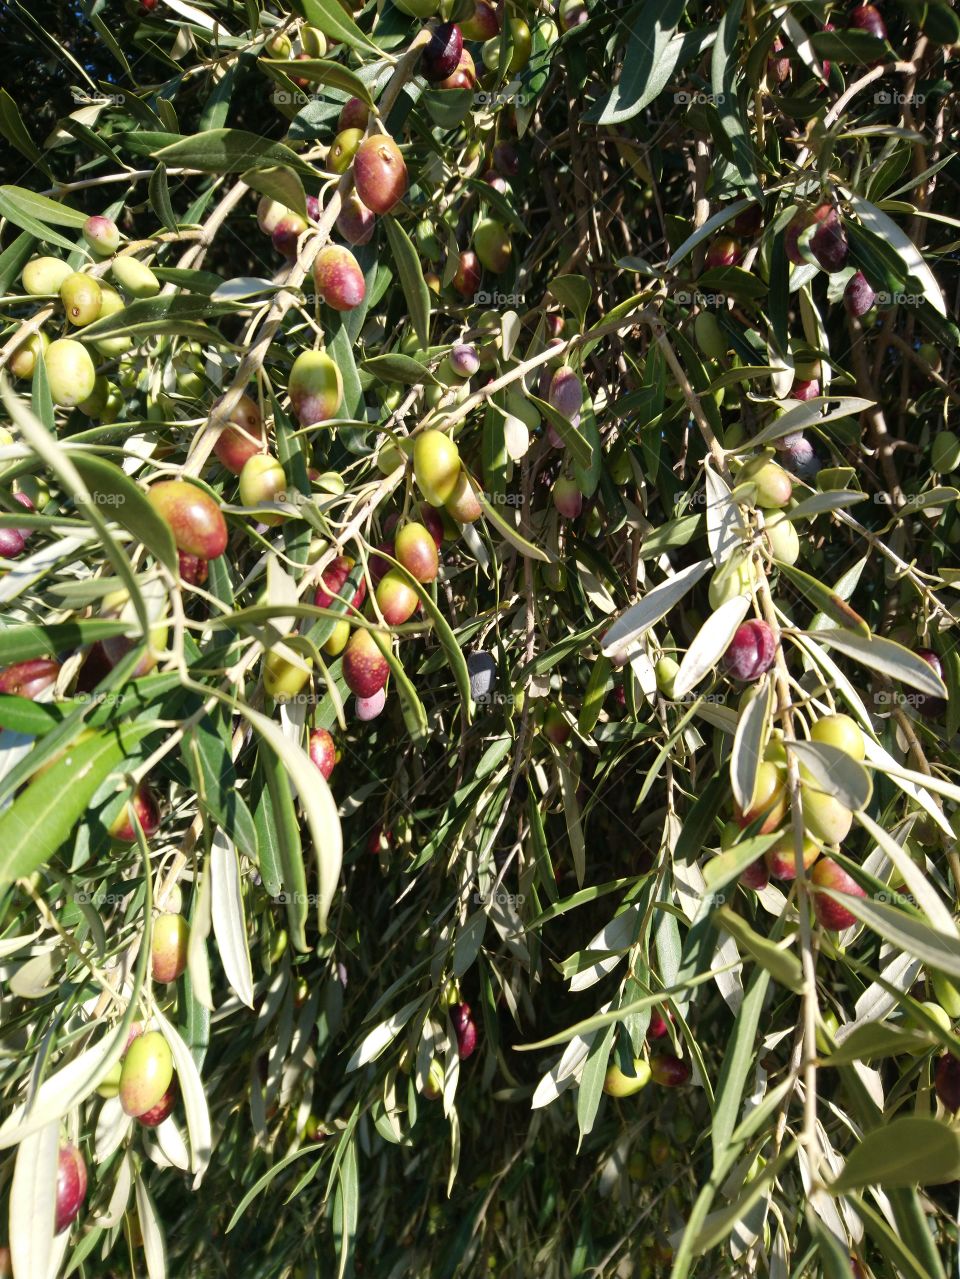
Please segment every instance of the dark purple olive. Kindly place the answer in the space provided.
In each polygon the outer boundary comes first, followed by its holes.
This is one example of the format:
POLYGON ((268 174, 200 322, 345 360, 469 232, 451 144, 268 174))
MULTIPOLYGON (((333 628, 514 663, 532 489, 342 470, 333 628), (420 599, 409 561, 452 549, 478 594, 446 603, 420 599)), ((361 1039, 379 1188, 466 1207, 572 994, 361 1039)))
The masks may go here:
POLYGON ((876 294, 861 271, 857 271, 849 280, 845 288, 843 298, 845 306, 849 314, 856 318, 860 318, 870 311, 876 300, 876 294))
POLYGON ((772 666, 776 655, 778 639, 774 631, 766 622, 754 619, 745 622, 738 627, 723 658, 723 663, 728 673, 734 678, 743 682, 754 682, 772 666))
POLYGON ((758 892, 766 887, 769 882, 769 874, 767 866, 762 856, 746 868, 739 877, 739 883, 758 892))
POLYGON ((881 13, 876 6, 868 3, 859 5, 852 9, 849 15, 849 22, 851 27, 865 32, 881 40, 887 40, 887 29, 881 13))
POLYGON ((477 1042, 477 1030, 469 1004, 462 1003, 451 1006, 450 1015, 458 1041, 458 1054, 461 1061, 469 1058, 475 1050, 477 1042))
POLYGON ((831 273, 841 270, 845 265, 849 250, 847 238, 839 214, 832 208, 822 219, 810 239, 810 250, 817 263, 824 270, 831 273))
POLYGON ((505 177, 510 178, 518 176, 521 165, 519 153, 515 144, 509 141, 502 141, 494 145, 492 159, 494 169, 505 177))
POLYGON ((960 1111, 960 1058, 948 1053, 939 1059, 935 1071, 934 1079, 937 1096, 946 1109, 952 1112, 960 1111))
POLYGON ((14 559, 22 555, 25 548, 25 540, 21 531, 13 528, 0 528, 0 559, 14 559))
POLYGON ((429 42, 424 50, 421 61, 422 74, 430 83, 437 83, 446 79, 456 70, 459 64, 463 47, 463 38, 460 28, 454 23, 444 23, 437 26, 433 31, 429 42))

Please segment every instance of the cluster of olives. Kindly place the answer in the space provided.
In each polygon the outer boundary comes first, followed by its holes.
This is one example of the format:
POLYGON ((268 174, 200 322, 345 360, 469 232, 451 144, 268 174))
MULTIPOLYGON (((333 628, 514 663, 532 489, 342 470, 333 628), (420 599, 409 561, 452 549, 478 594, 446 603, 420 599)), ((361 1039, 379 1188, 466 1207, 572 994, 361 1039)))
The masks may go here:
MULTIPOLYGON (((610 1096, 621 1098, 637 1094, 652 1081, 667 1088, 679 1088, 690 1080, 692 1072, 688 1062, 671 1052, 658 1051, 648 1060, 644 1057, 633 1057, 631 1073, 624 1072, 616 1063, 611 1063, 605 1074, 603 1091, 610 1096)), ((652 1009, 646 1036, 647 1044, 651 1047, 670 1033, 669 1023, 657 1009, 652 1009)))
MULTIPOLYGON (((800 764, 801 801, 805 831, 801 860, 805 871, 812 867, 811 878, 816 885, 863 898, 866 894, 857 882, 832 858, 821 855, 825 846, 838 847, 849 833, 854 815, 838 798, 821 790, 804 763, 800 764)), ((758 768, 753 797, 746 807, 735 806, 734 820, 726 825, 721 834, 721 849, 733 848, 747 826, 756 834, 773 834, 783 826, 789 811, 785 746, 776 734, 769 742, 758 768)), ((754 889, 764 888, 770 876, 780 880, 792 880, 798 871, 793 832, 788 828, 757 862, 745 872, 741 882, 754 889)), ((851 717, 838 713, 816 719, 810 729, 810 740, 834 747, 858 762, 865 758, 865 740, 859 727, 851 717)), ((813 902, 817 919, 824 928, 840 931, 856 923, 856 915, 824 894, 817 894, 813 902)))
MULTIPOLYGON (((40 299, 59 300, 68 327, 78 330, 121 310, 130 301, 153 296, 160 291, 160 281, 147 265, 128 253, 117 254, 120 244, 120 231, 111 218, 92 216, 83 225, 84 240, 97 261, 78 271, 56 256, 41 256, 31 259, 24 268, 20 279, 26 295, 40 299), (103 278, 108 259, 112 285, 103 278)), ((112 390, 105 379, 98 378, 92 356, 84 343, 68 336, 52 340, 42 327, 24 339, 11 356, 10 367, 15 376, 25 379, 33 377, 38 353, 42 352, 53 403, 65 408, 80 407, 83 412, 99 413, 112 390)), ((123 336, 98 338, 92 344, 97 353, 109 358, 130 349, 131 340, 123 336)))

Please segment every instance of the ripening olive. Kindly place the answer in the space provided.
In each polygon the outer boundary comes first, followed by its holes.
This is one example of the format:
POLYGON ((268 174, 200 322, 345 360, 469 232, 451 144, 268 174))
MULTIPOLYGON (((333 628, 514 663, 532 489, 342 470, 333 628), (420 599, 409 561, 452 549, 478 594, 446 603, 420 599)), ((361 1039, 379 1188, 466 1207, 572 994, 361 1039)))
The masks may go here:
POLYGON ((148 501, 171 529, 178 550, 209 560, 221 555, 226 548, 228 537, 226 522, 218 504, 207 492, 190 482, 178 480, 155 482, 147 492, 148 501))
POLYGON ((336 416, 342 400, 343 384, 339 369, 332 359, 322 351, 305 351, 298 355, 291 369, 288 385, 290 399, 301 426, 309 426, 326 421, 336 416))
POLYGON ((354 180, 358 196, 367 207, 377 214, 389 212, 402 198, 407 189, 408 181, 407 169, 399 148, 393 138, 383 133, 367 137, 357 149, 353 164, 354 180))
POLYGON ((455 443, 449 436, 438 430, 432 429, 418 435, 415 440, 413 456, 415 477, 422 493, 431 505, 438 507, 453 497, 461 469, 459 452, 455 443))
POLYGON ((110 217, 94 215, 87 219, 82 228, 82 234, 91 250, 98 256, 107 257, 115 253, 119 247, 120 241, 120 232, 116 223, 110 217))
POLYGON ((187 952, 190 932, 188 923, 181 914, 169 912, 160 915, 154 922, 152 937, 151 962, 153 979, 158 982, 165 983, 176 981, 187 968, 187 952))
POLYGON ((166 1092, 173 1076, 173 1062, 170 1048, 164 1036, 158 1031, 150 1031, 133 1040, 123 1059, 119 1089, 119 1095, 122 1108, 127 1115, 135 1117, 149 1110, 159 1102, 166 1092))

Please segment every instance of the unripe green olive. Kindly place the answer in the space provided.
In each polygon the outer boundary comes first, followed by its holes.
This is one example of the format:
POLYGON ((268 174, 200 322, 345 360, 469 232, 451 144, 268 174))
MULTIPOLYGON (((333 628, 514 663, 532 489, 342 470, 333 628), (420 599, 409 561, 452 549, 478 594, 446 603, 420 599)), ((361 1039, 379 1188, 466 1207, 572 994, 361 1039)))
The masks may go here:
POLYGON ((312 58, 324 58, 327 53, 327 41, 323 32, 317 27, 306 25, 300 28, 300 37, 302 50, 312 58))
POLYGON ((271 59, 289 59, 292 52, 292 43, 289 36, 284 32, 278 32, 266 41, 264 47, 264 51, 271 59))
MULTIPOLYGON (((948 1034, 952 1032, 952 1025, 951 1018, 947 1011, 937 1003, 930 1001, 922 1001, 921 1006, 928 1015, 939 1025, 942 1030, 948 1034)), ((929 1051, 929 1046, 919 1046, 906 1049, 911 1056, 919 1056, 929 1051)), ((921 1026, 911 1024, 910 1029, 920 1030, 921 1026)))
POLYGON ((702 311, 697 314, 694 323, 694 333, 697 344, 703 355, 712 360, 716 360, 725 354, 728 349, 729 344, 714 313, 709 311, 702 311))
MULTIPOLYGON (((134 343, 132 338, 126 335, 117 335, 95 340, 94 347, 99 354, 110 357, 122 354, 131 348, 134 343)), ((125 303, 120 293, 108 284, 101 282, 101 301, 99 319, 103 319, 124 309, 125 303)))
POLYGON ((106 377, 98 375, 96 379, 94 389, 91 395, 78 406, 82 412, 91 417, 100 417, 106 408, 111 389, 111 385, 106 377))
POLYGON ((57 294, 62 284, 73 272, 72 268, 63 260, 50 256, 42 256, 30 260, 24 267, 21 277, 22 284, 27 293, 33 296, 44 296, 57 294))
POLYGON ((85 400, 92 394, 97 380, 93 361, 85 346, 73 339, 58 339, 51 343, 45 354, 45 364, 49 388, 54 404, 64 407, 73 407, 85 400))
POLYGON ((609 1095, 616 1097, 623 1097, 632 1095, 638 1092, 648 1084, 651 1078, 651 1072, 648 1063, 643 1059, 638 1057, 633 1059, 634 1076, 627 1075, 615 1064, 611 1064, 606 1071, 603 1087, 603 1091, 609 1095))
POLYGON ((942 474, 953 472, 960 467, 960 438, 951 431, 940 431, 934 439, 931 451, 931 465, 934 470, 942 474))
POLYGON ((508 65, 508 71, 514 75, 524 69, 529 61, 532 47, 532 33, 526 21, 519 17, 511 17, 508 22, 512 46, 511 56, 508 65))
POLYGON ((443 247, 432 222, 425 218, 418 223, 415 232, 417 246, 422 255, 432 262, 439 261, 443 256, 443 247))
POLYGON ((118 1061, 96 1087, 97 1094, 105 1098, 112 1098, 118 1096, 122 1067, 122 1063, 118 1061))
POLYGON ((312 667, 312 660, 299 654, 289 658, 278 650, 272 648, 266 655, 263 674, 264 687, 268 695, 278 702, 291 700, 299 694, 309 679, 312 667))
POLYGON ((657 687, 664 696, 672 698, 676 678, 680 668, 679 664, 675 659, 668 656, 662 656, 656 664, 655 673, 657 687))
POLYGON ((166 1040, 160 1032, 150 1031, 136 1038, 127 1050, 123 1060, 119 1085, 119 1095, 122 1108, 127 1115, 134 1117, 143 1114, 157 1104, 167 1091, 173 1076, 173 1064, 171 1052, 166 1040))
POLYGON ((473 246, 481 265, 496 274, 503 273, 509 265, 512 258, 513 249, 511 237, 506 227, 496 219, 485 217, 478 222, 473 233, 473 246))
POLYGON ((953 1021, 960 1019, 960 991, 951 979, 946 975, 928 968, 928 979, 936 999, 953 1021))
POLYGON ((364 130, 357 128, 344 129, 337 134, 331 147, 328 158, 327 167, 331 171, 342 175, 349 168, 364 138, 364 130))
POLYGON ((792 565, 796 563, 800 554, 800 542, 795 523, 789 519, 783 510, 764 511, 764 528, 774 557, 783 564, 792 565))
POLYGON ((49 345, 49 337, 41 330, 31 334, 16 347, 9 358, 8 366, 12 374, 17 378, 28 379, 32 377, 35 369, 37 353, 41 350, 45 352, 49 345))
POLYGON ((328 638, 322 647, 324 653, 330 656, 336 657, 344 650, 350 637, 350 624, 345 618, 336 622, 328 638))
POLYGON ((757 570, 752 560, 747 556, 740 554, 734 554, 714 572, 709 585, 708 594, 711 607, 716 609, 729 600, 739 595, 750 595, 757 579, 757 570))
MULTIPOLYGON (((240 502, 247 507, 255 507, 264 503, 283 501, 286 493, 286 477, 282 466, 277 459, 267 454, 257 453, 247 459, 239 478, 240 502)), ((283 513, 257 511, 257 519, 267 525, 278 525, 286 518, 283 513)))
POLYGON ((423 1089, 423 1096, 430 1100, 436 1100, 443 1094, 444 1072, 441 1064, 437 1059, 433 1059, 430 1064, 427 1079, 423 1089))
POLYGON ((115 259, 110 267, 114 279, 127 294, 136 299, 155 296, 160 290, 160 283, 153 271, 145 264, 130 256, 123 256, 115 259))
POLYGON ((737 477, 738 486, 747 482, 754 488, 753 500, 757 506, 779 509, 786 506, 792 494, 792 482, 787 472, 775 462, 766 458, 757 458, 748 463, 741 470, 737 477))
POLYGON ((831 745, 843 751, 858 762, 865 758, 865 745, 864 736, 859 726, 849 715, 839 713, 824 716, 814 722, 810 732, 811 740, 831 745))
POLYGON ((95 278, 82 272, 75 272, 65 278, 60 287, 60 295, 68 321, 75 327, 81 327, 91 323, 99 317, 101 308, 101 287, 95 278))

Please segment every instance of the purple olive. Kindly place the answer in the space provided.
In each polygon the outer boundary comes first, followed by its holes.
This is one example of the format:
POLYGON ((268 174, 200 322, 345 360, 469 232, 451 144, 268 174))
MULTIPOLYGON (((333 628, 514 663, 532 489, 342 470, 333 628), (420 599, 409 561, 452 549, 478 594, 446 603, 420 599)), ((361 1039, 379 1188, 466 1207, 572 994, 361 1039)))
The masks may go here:
POLYGON ((960 1058, 948 1053, 940 1058, 935 1069, 934 1079, 937 1096, 946 1109, 952 1112, 960 1111, 960 1058))
POLYGON ((856 318, 860 318, 870 311, 876 300, 876 294, 861 271, 856 271, 846 285, 843 296, 844 304, 849 314, 856 318))
POLYGON ((355 701, 355 710, 358 720, 368 722, 378 717, 384 709, 386 698, 386 688, 381 688, 369 697, 356 696, 355 701))
POLYGON ((458 376, 466 378, 474 375, 479 370, 479 358, 476 348, 472 345, 462 344, 453 347, 449 354, 449 361, 454 371, 458 376))
POLYGON ((22 555, 25 548, 25 540, 21 531, 13 528, 0 528, 0 559, 15 559, 22 555))
POLYGON ((475 1050, 477 1042, 477 1028, 469 1004, 461 1003, 451 1006, 450 1015, 458 1043, 458 1053, 460 1060, 465 1060, 470 1057, 475 1050))
POLYGON ((754 619, 745 622, 738 627, 729 646, 724 655, 723 662, 728 673, 734 678, 742 682, 754 682, 772 666, 776 655, 778 639, 774 631, 766 622, 754 619))
POLYGON ((859 5, 852 9, 849 15, 849 23, 852 28, 864 31, 878 39, 883 40, 887 39, 887 30, 883 19, 879 11, 874 5, 868 3, 859 5))
POLYGON ((463 46, 463 38, 460 28, 454 23, 444 23, 437 26, 433 31, 429 42, 424 50, 421 61, 421 69, 424 76, 430 83, 437 83, 452 75, 459 65, 463 46))

